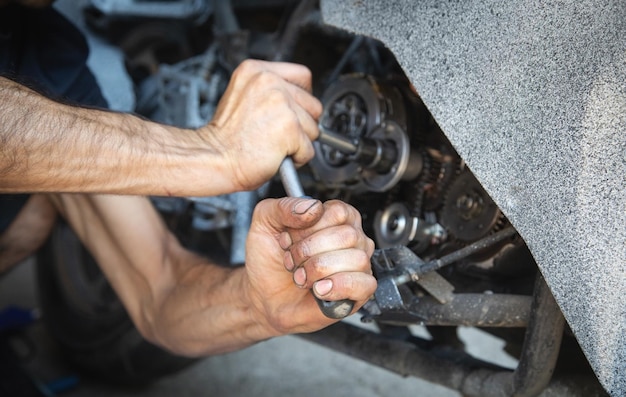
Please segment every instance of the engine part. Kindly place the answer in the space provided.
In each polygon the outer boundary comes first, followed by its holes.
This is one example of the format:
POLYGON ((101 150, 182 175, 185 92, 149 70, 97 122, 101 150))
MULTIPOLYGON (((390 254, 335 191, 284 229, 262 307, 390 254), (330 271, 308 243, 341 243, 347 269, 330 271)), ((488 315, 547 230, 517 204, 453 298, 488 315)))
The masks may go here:
POLYGON ((394 148, 397 156, 394 162, 390 159, 386 159, 381 155, 377 155, 385 162, 378 162, 375 158, 370 165, 360 169, 361 179, 370 191, 381 192, 387 191, 397 184, 402 179, 413 179, 421 170, 421 161, 418 155, 411 156, 411 149, 408 136, 399 124, 393 121, 384 121, 371 132, 367 138, 380 142, 388 142, 390 146, 394 148), (376 167, 380 164, 383 167, 376 167))
POLYGON ((217 47, 211 47, 203 54, 171 66, 167 65, 161 65, 159 72, 155 77, 157 79, 159 107, 162 113, 152 116, 157 120, 169 124, 191 128, 197 128, 206 124, 212 117, 220 97, 227 84, 229 78, 224 71, 217 67, 217 47))
POLYGON ((372 309, 373 304, 369 306, 370 313, 388 314, 402 316, 413 313, 409 307, 420 299, 403 285, 418 281, 421 275, 432 272, 506 240, 516 234, 515 229, 511 227, 495 233, 445 256, 425 262, 411 250, 405 246, 398 246, 391 248, 376 250, 371 260, 373 271, 378 280, 378 286, 374 296, 378 308, 372 309))
POLYGON ((446 232, 444 228, 437 223, 431 223, 417 217, 412 216, 408 208, 403 203, 394 203, 383 210, 376 213, 374 225, 375 240, 379 248, 388 248, 401 245, 408 245, 414 242, 422 243, 426 245, 437 244, 446 239, 446 232))
POLYGON ((334 137, 323 142, 314 142, 316 155, 310 164, 316 179, 329 187, 346 188, 357 191, 368 191, 381 192, 388 191, 402 179, 411 179, 418 175, 422 168, 422 160, 420 154, 411 150, 411 145, 406 131, 407 122, 405 105, 401 91, 392 85, 378 82, 369 76, 352 75, 341 78, 327 89, 322 98, 324 111, 320 119, 320 129, 335 132, 334 137))
POLYGON ((443 207, 441 214, 441 222, 454 237, 462 241, 469 242, 477 240, 491 232, 502 216, 500 210, 473 175, 469 171, 465 171, 458 176, 451 184, 445 196, 443 207))
POLYGON ((319 130, 318 142, 349 156, 350 161, 354 161, 360 164, 366 168, 374 171, 379 174, 384 174, 389 172, 392 168, 396 166, 400 157, 398 152, 396 143, 388 139, 376 139, 364 138, 353 140, 333 132, 320 125, 319 130))
POLYGON ((232 225, 232 218, 231 214, 236 208, 229 195, 197 198, 190 199, 194 202, 192 226, 197 230, 206 231, 211 231, 228 227, 232 225))

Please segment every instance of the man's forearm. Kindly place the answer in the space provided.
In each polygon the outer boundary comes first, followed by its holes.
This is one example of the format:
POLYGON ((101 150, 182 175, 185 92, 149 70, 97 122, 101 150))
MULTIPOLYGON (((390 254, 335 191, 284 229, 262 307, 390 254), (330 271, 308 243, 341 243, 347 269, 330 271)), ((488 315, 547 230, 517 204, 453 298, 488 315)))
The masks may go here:
POLYGON ((13 81, 0 77, 0 184, 0 192, 98 192, 132 194, 175 195, 219 194, 232 190, 228 174, 219 168, 223 165, 218 150, 212 150, 211 135, 200 136, 197 131, 187 131, 143 120, 133 115, 81 108, 56 103, 13 81), (208 180, 211 180, 212 191, 207 190, 208 180))
POLYGON ((102 195, 52 195, 52 202, 69 223, 97 261, 140 331, 149 340, 181 355, 198 356, 221 353, 238 349, 279 334, 264 320, 247 295, 248 287, 243 269, 222 268, 183 248, 176 239, 167 229, 148 201, 142 197, 102 195))
POLYGON ((267 339, 281 335, 252 304, 248 296, 249 287, 246 283, 245 269, 241 268, 222 268, 205 262, 189 268, 177 281, 176 287, 168 292, 164 301, 154 312, 159 314, 158 320, 142 331, 146 338, 176 353, 194 357, 225 353, 238 350, 267 339))

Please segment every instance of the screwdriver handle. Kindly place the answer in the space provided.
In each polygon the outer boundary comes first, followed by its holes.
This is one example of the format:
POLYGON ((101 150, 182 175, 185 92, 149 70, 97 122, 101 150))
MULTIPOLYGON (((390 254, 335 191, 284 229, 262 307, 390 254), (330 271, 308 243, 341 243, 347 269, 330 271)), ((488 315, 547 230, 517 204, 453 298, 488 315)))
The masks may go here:
MULTIPOLYGON (((279 169, 280 177, 284 188, 288 196, 293 197, 305 197, 304 191, 299 179, 294 163, 290 157, 286 157, 282 162, 279 169)), ((321 311, 326 317, 334 319, 342 319, 348 316, 353 310, 355 303, 354 301, 347 299, 335 301, 326 301, 319 298, 311 291, 321 311)))

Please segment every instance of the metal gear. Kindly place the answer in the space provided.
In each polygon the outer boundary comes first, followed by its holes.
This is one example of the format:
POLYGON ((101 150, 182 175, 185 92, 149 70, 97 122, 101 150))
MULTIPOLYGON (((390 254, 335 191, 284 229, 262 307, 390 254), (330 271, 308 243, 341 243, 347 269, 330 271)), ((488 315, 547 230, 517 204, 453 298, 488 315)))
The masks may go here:
POLYGON ((453 237, 461 241, 470 242, 477 240, 489 234, 502 218, 502 213, 470 171, 464 171, 452 182, 445 196, 440 217, 440 221, 453 237))

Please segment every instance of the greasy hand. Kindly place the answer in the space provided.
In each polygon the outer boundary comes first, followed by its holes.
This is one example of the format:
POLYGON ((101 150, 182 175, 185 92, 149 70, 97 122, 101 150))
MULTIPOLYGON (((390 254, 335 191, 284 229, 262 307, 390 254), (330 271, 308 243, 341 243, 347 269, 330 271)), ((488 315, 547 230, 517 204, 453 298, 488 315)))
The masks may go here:
POLYGON ((319 200, 296 198, 267 199, 258 204, 255 210, 246 248, 247 252, 246 268, 249 285, 248 296, 253 306, 277 334, 312 332, 335 322, 322 314, 310 291, 311 287, 319 298, 326 300, 350 299, 356 301, 355 310, 361 307, 376 290, 376 281, 371 272, 370 258, 374 249, 374 242, 363 233, 360 214, 350 205, 334 200, 322 204, 319 200))
POLYGON ((233 190, 253 190, 276 174, 282 160, 290 155, 297 166, 307 162, 315 155, 311 141, 317 138, 319 133, 316 121, 322 112, 322 105, 311 93, 311 72, 304 66, 290 63, 270 62, 247 60, 237 68, 211 122, 204 130, 209 138, 224 157, 226 172, 232 172, 233 190))

